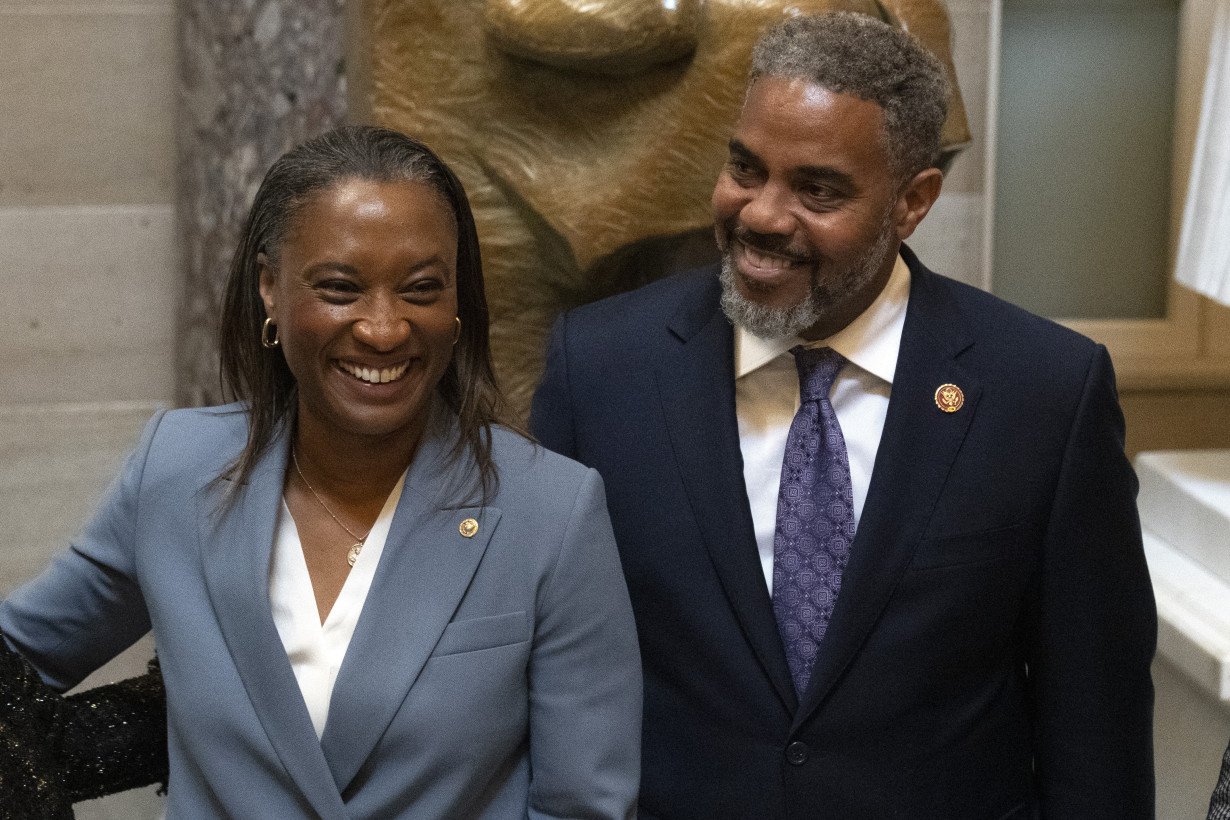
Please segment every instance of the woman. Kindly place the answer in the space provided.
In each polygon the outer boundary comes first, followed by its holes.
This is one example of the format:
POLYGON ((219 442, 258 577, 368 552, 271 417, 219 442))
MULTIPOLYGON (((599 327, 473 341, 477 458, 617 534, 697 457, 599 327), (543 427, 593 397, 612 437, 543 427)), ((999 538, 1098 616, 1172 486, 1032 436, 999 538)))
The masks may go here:
POLYGON ((1207 820, 1230 820, 1230 744, 1224 754, 1219 778, 1213 793, 1211 797, 1207 820))
POLYGON ((223 375, 240 402, 228 407, 170 412, 153 418, 89 528, 47 571, 0 606, 0 625, 11 645, 57 688, 69 688, 152 626, 166 686, 169 757, 168 817, 633 817, 639 766, 640 672, 630 610, 597 473, 542 450, 498 422, 501 404, 489 363, 486 308, 474 221, 458 180, 428 148, 393 131, 358 126, 332 132, 292 150, 272 167, 257 194, 226 290, 221 336, 223 375))

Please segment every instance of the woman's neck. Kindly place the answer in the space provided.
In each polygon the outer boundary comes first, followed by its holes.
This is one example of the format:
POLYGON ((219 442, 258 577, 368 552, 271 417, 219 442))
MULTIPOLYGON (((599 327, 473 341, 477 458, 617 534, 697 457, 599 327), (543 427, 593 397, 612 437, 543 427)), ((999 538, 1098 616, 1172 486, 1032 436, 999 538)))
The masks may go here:
POLYGON ((300 414, 292 441, 300 468, 316 491, 345 505, 363 505, 385 499, 415 457, 427 424, 426 419, 414 429, 403 429, 392 435, 380 437, 356 436, 332 429, 326 429, 312 418, 300 414))

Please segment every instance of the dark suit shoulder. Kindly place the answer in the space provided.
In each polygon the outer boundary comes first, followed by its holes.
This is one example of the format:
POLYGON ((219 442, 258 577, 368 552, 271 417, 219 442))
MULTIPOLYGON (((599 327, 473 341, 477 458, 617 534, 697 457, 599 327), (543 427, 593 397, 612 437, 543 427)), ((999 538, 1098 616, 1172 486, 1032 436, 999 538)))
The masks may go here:
POLYGON ((598 341, 603 348, 609 345, 640 347, 653 346, 658 342, 657 334, 673 323, 702 324, 710 320, 719 309, 721 290, 716 266, 708 266, 673 275, 625 293, 609 297, 577 308, 566 314, 565 323, 569 334, 578 338, 598 341))

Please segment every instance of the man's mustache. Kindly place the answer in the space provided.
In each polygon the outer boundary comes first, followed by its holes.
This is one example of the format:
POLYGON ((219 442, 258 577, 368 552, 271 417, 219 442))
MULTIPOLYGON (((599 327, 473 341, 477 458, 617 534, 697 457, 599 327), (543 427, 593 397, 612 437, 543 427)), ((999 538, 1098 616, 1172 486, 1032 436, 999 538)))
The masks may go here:
POLYGON ((795 262, 810 263, 818 261, 819 257, 807 249, 791 243, 789 237, 777 234, 765 234, 756 232, 740 225, 734 225, 728 232, 730 237, 751 249, 783 257, 795 262))

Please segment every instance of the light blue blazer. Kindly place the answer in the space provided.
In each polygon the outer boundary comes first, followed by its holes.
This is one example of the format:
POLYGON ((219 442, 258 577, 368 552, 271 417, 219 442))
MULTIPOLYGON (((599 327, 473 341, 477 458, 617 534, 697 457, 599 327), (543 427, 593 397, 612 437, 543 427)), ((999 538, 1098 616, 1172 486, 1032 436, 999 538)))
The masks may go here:
POLYGON ((474 468, 448 469, 445 458, 456 437, 455 422, 446 418, 429 430, 411 467, 372 586, 336 682, 322 739, 316 735, 271 615, 268 581, 272 541, 289 453, 285 435, 271 445, 228 513, 219 506, 227 482, 212 482, 245 444, 247 416, 236 406, 162 413, 151 421, 90 525, 47 570, 0 605, 0 628, 53 686, 69 688, 153 627, 167 689, 170 768, 168 817, 188 818, 632 818, 638 789, 642 679, 634 626, 598 473, 497 428, 492 448, 501 483, 485 507, 459 496, 460 488, 473 485, 474 468), (467 517, 478 520, 478 533, 465 538, 458 528, 467 517))

